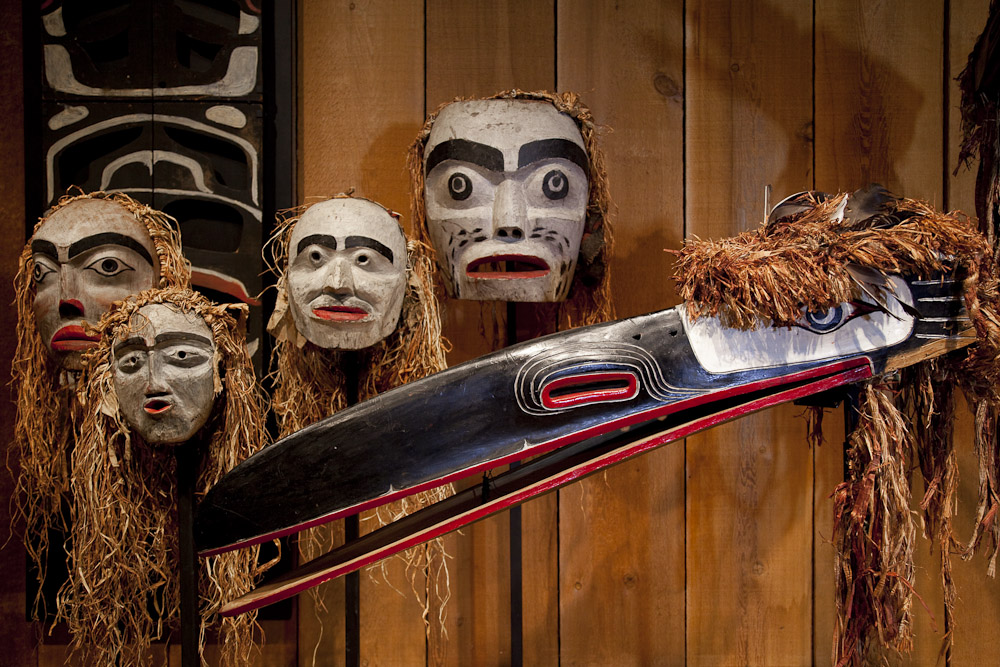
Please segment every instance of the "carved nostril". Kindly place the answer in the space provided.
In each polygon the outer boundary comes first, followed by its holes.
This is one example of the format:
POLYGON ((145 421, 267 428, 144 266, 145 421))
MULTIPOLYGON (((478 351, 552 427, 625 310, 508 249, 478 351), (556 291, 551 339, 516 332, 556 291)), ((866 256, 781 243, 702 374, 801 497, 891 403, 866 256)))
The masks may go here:
POLYGON ((508 242, 514 242, 523 239, 525 233, 519 228, 500 228, 497 232, 497 237, 502 240, 508 242))
POLYGON ((85 316, 83 304, 77 300, 73 299, 71 300, 60 300, 58 309, 60 318, 67 319, 73 319, 85 316))

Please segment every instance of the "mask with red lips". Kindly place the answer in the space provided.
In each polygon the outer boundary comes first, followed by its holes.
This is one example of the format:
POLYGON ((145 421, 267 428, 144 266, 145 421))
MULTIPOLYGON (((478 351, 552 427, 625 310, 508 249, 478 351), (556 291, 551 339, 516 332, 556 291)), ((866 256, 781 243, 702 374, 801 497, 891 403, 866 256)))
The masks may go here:
POLYGON ((189 440, 206 423, 214 405, 216 380, 215 347, 211 330, 202 318, 192 313, 182 313, 162 303, 142 307, 133 318, 127 337, 113 341, 113 382, 120 410, 128 424, 150 444, 180 444, 189 440))
POLYGON ((296 223, 290 238, 286 283, 288 305, 297 331, 313 344, 324 349, 355 350, 370 347, 385 338, 397 327, 405 293, 407 254, 406 241, 398 222, 385 208, 369 200, 358 198, 337 198, 315 204, 308 208, 296 223))
POLYGON ((538 302, 565 301, 571 286, 584 229, 589 192, 589 164, 582 135, 574 120, 546 101, 501 99, 455 102, 441 109, 431 129, 424 151, 426 177, 424 195, 429 235, 450 293, 460 299, 538 302))
POLYGON ((115 301, 155 285, 159 272, 156 250, 147 228, 119 203, 101 199, 82 199, 57 210, 44 222, 31 239, 34 288, 34 312, 39 336, 63 369, 79 371, 83 352, 96 344, 96 340, 84 332, 84 323, 94 325, 115 301))

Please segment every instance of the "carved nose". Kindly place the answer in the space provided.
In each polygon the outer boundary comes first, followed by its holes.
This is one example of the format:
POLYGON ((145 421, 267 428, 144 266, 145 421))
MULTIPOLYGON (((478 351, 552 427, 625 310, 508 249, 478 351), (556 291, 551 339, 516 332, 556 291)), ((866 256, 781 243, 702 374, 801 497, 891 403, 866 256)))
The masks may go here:
POLYGON ((526 236, 527 224, 526 203, 522 185, 510 179, 504 179, 497 188, 494 202, 493 219, 494 238, 504 242, 511 243, 523 240, 526 236))
POLYGON ((159 358, 154 354, 150 354, 144 368, 142 369, 145 373, 145 394, 146 398, 151 398, 167 394, 167 387, 164 381, 163 372, 163 364, 159 358))
POLYGON ((67 300, 60 300, 58 308, 59 315, 61 319, 75 319, 85 317, 85 310, 83 304, 79 300, 73 299, 69 299, 67 300))
POLYGON ((354 294, 354 289, 353 274, 348 260, 340 258, 335 258, 330 261, 326 283, 326 289, 332 293, 337 294, 354 294))

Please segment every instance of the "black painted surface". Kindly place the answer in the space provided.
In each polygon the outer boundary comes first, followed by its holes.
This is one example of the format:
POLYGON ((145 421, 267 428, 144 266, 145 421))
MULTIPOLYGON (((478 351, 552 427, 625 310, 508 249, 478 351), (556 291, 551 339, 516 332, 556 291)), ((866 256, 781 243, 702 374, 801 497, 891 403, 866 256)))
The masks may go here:
MULTIPOLYGON (((554 334, 498 351, 404 386, 343 411, 283 439, 242 463, 209 492, 200 508, 195 532, 200 551, 208 551, 289 528, 417 485, 436 485, 443 477, 471 474, 506 456, 514 460, 537 453, 530 448, 564 436, 569 443, 583 438, 572 434, 594 427, 589 437, 618 430, 610 423, 716 390, 729 389, 830 364, 834 359, 727 374, 709 374, 696 362, 676 308, 641 316, 554 334), (541 389, 554 379, 582 373, 625 370, 639 376, 639 393, 629 400, 550 411, 541 408, 541 389)), ((912 284, 911 289, 922 317, 961 317, 965 312, 953 303, 919 299, 961 295, 960 281, 928 285, 912 284)), ((917 320, 911 338, 891 348, 868 353, 873 373, 881 373, 887 358, 927 343, 915 334, 953 334, 963 325, 953 318, 947 321, 917 320)))

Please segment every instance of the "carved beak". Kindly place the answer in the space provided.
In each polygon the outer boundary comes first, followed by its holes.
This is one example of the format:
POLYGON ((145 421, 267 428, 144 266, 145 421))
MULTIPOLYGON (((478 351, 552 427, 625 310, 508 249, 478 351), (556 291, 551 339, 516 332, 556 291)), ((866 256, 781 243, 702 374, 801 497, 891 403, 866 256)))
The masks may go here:
MULTIPOLYGON (((239 465, 208 493, 197 513, 196 540, 203 556, 265 541, 358 512, 416 492, 534 456, 530 462, 344 545, 227 605, 222 614, 241 613, 284 598, 690 434, 769 406, 816 394, 962 347, 975 340, 961 301, 961 280, 944 279, 936 281, 909 281, 904 330, 892 313, 880 320, 866 311, 849 324, 861 332, 844 329, 839 340, 863 341, 859 348, 834 346, 787 364, 747 363, 735 370, 709 371, 699 360, 695 338, 702 335, 687 318, 683 307, 564 332, 516 345, 385 393, 288 436, 239 465), (896 326, 895 342, 880 346, 881 326, 896 326)), ((792 329, 767 331, 769 341, 804 335, 792 329)), ((732 338, 752 342, 743 332, 732 331, 732 338)))

